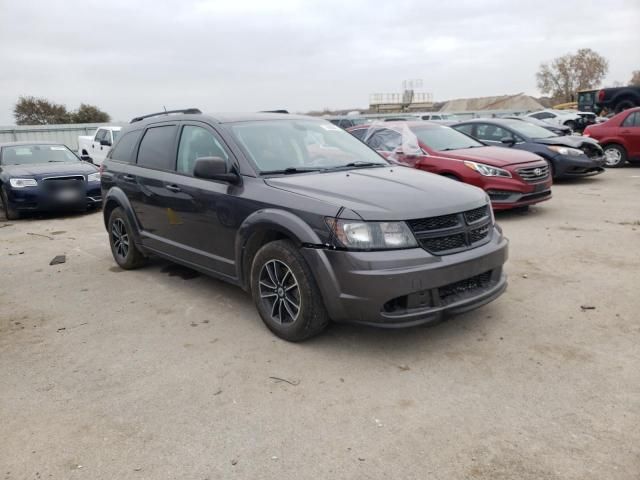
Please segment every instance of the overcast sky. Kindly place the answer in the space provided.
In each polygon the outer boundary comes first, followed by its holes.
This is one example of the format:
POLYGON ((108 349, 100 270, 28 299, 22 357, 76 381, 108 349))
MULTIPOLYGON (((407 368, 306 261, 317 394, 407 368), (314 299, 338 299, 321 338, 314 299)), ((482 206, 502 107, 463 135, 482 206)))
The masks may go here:
POLYGON ((526 92, 537 96, 534 75, 540 63, 587 46, 609 59, 610 67, 605 83, 629 80, 633 69, 640 69, 640 0, 466 1, 387 0, 383 1, 337 0, 195 0, 171 1, 101 0, 60 1, 0 0, 0 126, 13 123, 12 109, 19 95, 43 96, 73 109, 83 102, 97 105, 117 120, 127 121, 133 116, 166 108, 197 107, 209 112, 287 108, 293 111, 329 108, 367 107, 370 92, 400 92, 403 79, 421 78, 436 100, 526 92))

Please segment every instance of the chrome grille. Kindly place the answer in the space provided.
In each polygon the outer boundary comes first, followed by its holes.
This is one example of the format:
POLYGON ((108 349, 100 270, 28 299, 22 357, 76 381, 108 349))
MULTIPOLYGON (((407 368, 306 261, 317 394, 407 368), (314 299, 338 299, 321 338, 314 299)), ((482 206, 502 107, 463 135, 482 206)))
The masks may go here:
POLYGON ((489 241, 492 229, 490 206, 486 205, 475 209, 455 214, 411 220, 406 221, 422 247, 427 251, 434 254, 443 255, 455 253, 479 246, 489 241))
POLYGON ((517 170, 518 175, 524 180, 530 183, 535 183, 548 178, 549 174, 549 165, 540 166, 521 168, 517 170))

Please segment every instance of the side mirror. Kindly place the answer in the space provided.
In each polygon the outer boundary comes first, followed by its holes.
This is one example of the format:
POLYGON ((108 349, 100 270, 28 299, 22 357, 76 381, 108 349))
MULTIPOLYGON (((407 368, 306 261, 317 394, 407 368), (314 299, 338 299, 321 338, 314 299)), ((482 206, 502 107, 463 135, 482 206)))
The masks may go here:
POLYGON ((220 157, 201 157, 196 159, 194 169, 194 176, 198 178, 223 181, 234 184, 238 183, 240 178, 235 169, 229 169, 226 160, 220 157))
POLYGON ((91 157, 84 155, 80 156, 80 158, 81 160, 86 162, 93 163, 91 157))
POLYGON ((499 141, 502 143, 509 146, 513 146, 516 142, 514 138, 512 137, 504 137, 499 141))
POLYGON ((103 146, 111 146, 111 142, 109 140, 105 139, 101 140, 100 141, 100 145, 103 146))

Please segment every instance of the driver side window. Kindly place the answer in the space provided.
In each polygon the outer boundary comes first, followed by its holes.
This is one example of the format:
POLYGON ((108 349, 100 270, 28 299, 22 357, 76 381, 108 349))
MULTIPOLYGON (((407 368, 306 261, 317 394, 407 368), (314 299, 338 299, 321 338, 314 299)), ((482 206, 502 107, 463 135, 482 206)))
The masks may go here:
POLYGON ((476 137, 482 140, 488 141, 499 142, 505 137, 509 138, 513 138, 513 135, 508 131, 498 126, 489 124, 482 124, 477 126, 477 133, 476 137))
POLYGON ((107 139, 108 137, 106 136, 107 132, 107 130, 103 129, 98 129, 98 130, 95 136, 95 142, 99 143, 103 140, 107 139))
POLYGON ((190 175, 193 174, 196 159, 204 157, 219 157, 229 161, 229 155, 216 136, 208 130, 202 127, 191 125, 185 125, 181 133, 178 153, 177 172, 190 175))

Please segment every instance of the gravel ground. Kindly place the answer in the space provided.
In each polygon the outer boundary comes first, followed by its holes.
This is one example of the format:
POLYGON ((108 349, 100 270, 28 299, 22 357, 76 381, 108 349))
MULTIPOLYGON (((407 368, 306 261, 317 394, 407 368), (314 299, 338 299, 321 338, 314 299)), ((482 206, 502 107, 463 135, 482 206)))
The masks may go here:
POLYGON ((497 216, 511 242, 508 292, 490 305, 435 326, 391 331, 335 324, 324 335, 300 345, 277 340, 262 324, 247 294, 236 288, 158 260, 138 271, 123 272, 113 264, 100 213, 0 222, 0 265, 3 271, 0 308, 0 479, 254 479, 391 478, 414 479, 640 479, 640 253, 640 168, 624 168, 597 177, 554 185, 554 198, 525 214, 503 213, 497 216), (49 266, 52 257, 65 254, 67 263, 49 266))

